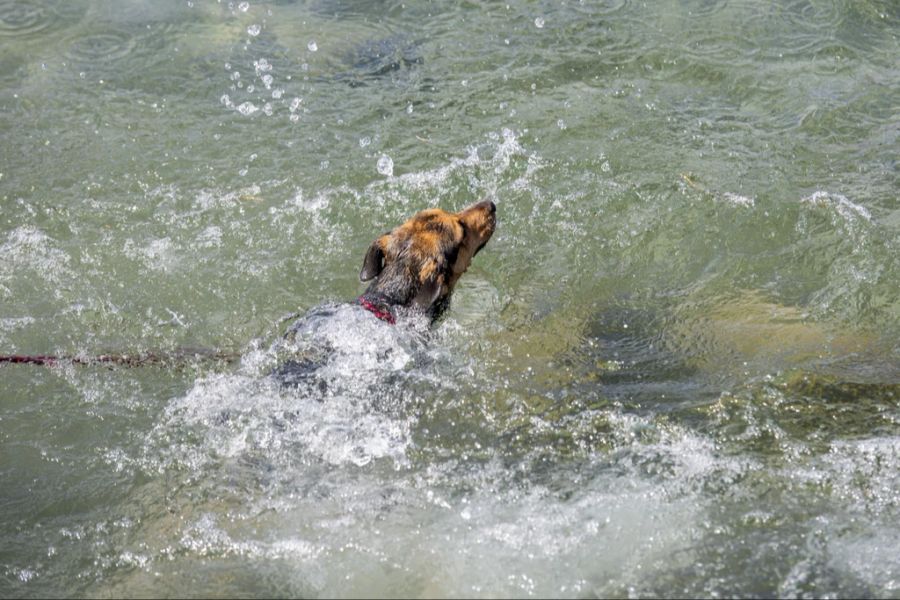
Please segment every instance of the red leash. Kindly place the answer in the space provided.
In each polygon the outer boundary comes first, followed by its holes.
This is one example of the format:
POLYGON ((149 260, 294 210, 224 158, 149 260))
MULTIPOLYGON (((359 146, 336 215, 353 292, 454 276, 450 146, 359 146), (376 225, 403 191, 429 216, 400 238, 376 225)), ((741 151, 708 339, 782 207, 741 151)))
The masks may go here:
MULTIPOLYGON (((217 352, 188 352, 181 355, 167 356, 151 353, 140 355, 101 355, 89 357, 85 357, 58 355, 0 355, 0 363, 25 364, 52 366, 65 362, 81 365, 107 364, 120 365, 131 367, 146 365, 170 363, 174 360, 188 358, 214 360, 232 360, 239 357, 239 353, 217 352)), ((392 325, 396 324, 396 318, 388 308, 381 307, 361 296, 357 300, 358 304, 370 312, 377 318, 392 325)))
POLYGON ((0 355, 0 362, 5 362, 17 364, 29 364, 46 365, 58 362, 59 358, 55 356, 45 355, 0 355))
POLYGON ((79 365, 112 364, 131 367, 144 365, 170 363, 174 360, 189 358, 213 360, 231 360, 240 356, 236 353, 214 352, 192 353, 188 352, 181 355, 169 356, 162 356, 158 354, 150 353, 142 355, 101 355, 89 357, 46 355, 0 355, 0 363, 23 364, 30 364, 46 366, 52 366, 66 362, 79 365))

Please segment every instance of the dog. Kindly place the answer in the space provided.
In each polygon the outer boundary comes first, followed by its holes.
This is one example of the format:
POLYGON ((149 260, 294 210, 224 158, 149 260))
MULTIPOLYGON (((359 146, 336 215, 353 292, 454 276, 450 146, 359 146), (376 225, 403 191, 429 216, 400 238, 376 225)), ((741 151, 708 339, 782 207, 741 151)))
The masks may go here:
MULTIPOLYGON (((367 339, 379 335, 371 329, 371 317, 393 326, 401 320, 422 317, 432 324, 447 310, 453 289, 474 258, 490 239, 496 229, 496 205, 491 200, 484 200, 455 213, 433 208, 420 211, 405 222, 375 239, 366 252, 359 275, 360 282, 371 282, 363 294, 351 305, 327 305, 311 310, 289 328, 280 344, 290 355, 273 373, 279 381, 289 386, 312 385, 324 393, 328 385, 325 377, 314 377, 328 363, 335 364, 341 352, 336 347, 352 337, 358 342, 346 362, 352 368, 362 367, 361 350, 367 339)), ((393 354, 403 354, 401 349, 380 347, 369 357, 382 364, 393 354)))

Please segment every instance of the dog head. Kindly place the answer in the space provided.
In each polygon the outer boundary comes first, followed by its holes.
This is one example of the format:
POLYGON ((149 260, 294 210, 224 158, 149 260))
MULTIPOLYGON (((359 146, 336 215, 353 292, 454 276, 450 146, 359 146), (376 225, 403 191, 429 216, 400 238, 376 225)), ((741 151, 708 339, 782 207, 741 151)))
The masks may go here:
POLYGON ((401 225, 376 239, 367 251, 360 274, 360 281, 374 280, 365 294, 381 297, 389 304, 421 309, 436 315, 446 303, 456 283, 469 266, 474 256, 490 239, 496 227, 496 205, 487 199, 454 214, 435 208, 421 211, 401 225))

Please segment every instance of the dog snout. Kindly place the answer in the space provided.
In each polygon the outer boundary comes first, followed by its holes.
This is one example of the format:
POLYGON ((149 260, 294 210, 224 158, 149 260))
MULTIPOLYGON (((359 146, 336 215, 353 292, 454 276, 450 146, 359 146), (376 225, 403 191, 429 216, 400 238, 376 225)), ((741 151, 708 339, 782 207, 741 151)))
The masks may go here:
POLYGON ((466 210, 478 210, 487 212, 491 215, 496 215, 496 206, 494 202, 490 200, 484 200, 467 208, 466 210))

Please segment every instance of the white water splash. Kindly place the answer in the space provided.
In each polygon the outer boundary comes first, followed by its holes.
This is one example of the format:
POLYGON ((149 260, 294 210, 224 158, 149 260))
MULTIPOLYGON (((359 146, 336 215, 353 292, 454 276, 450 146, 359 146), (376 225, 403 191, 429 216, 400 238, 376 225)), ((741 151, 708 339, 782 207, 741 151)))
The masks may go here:
POLYGON ((853 202, 843 195, 824 191, 816 191, 811 195, 802 199, 801 202, 812 206, 825 207, 832 209, 846 221, 851 222, 860 219, 868 222, 872 221, 871 213, 863 206, 853 202))
POLYGON ((4 283, 27 272, 46 280, 56 287, 69 275, 70 256, 58 248, 54 240, 41 230, 31 225, 24 225, 11 230, 0 247, 0 255, 4 256, 0 264, 0 295, 4 288, 4 283))
POLYGON ((390 157, 386 155, 382 155, 378 160, 376 165, 376 169, 378 173, 387 177, 393 177, 393 161, 390 157))

